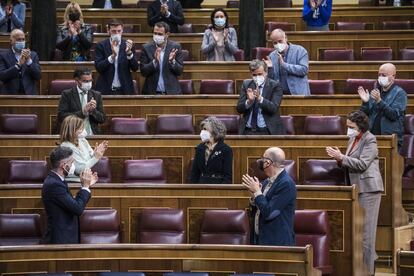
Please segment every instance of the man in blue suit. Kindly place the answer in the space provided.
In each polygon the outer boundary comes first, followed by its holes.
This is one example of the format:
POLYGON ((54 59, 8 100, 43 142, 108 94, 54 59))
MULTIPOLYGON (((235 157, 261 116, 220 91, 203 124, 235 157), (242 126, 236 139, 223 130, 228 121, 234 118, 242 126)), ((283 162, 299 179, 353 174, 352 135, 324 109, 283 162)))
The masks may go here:
POLYGON ((252 196, 251 202, 253 219, 252 240, 252 244, 261 245, 288 246, 295 246, 294 219, 296 200, 296 190, 295 183, 284 169, 285 154, 281 148, 273 147, 266 150, 262 158, 257 161, 260 169, 269 177, 260 183, 256 177, 251 177, 247 174, 242 176, 242 183, 250 192, 252 196))
POLYGON ((44 182, 42 189, 42 198, 47 216, 47 227, 45 235, 45 242, 51 244, 61 244, 80 243, 80 238, 79 217, 83 212, 91 196, 90 187, 97 182, 98 178, 96 173, 92 173, 90 169, 86 169, 80 176, 82 188, 78 192, 74 199, 71 193, 68 186, 64 179, 69 174, 74 173, 74 159, 72 149, 60 146, 54 149, 50 155, 50 160, 52 168, 44 182))
POLYGON ((26 47, 25 35, 24 32, 19 29, 15 29, 10 33, 11 49, 4 50, 0 51, 0 79, 3 83, 0 94, 14 94, 33 95, 38 94, 37 92, 36 81, 40 80, 41 76, 41 72, 38 55, 33 51, 26 47))
POLYGON ((266 58, 266 62, 269 68, 269 78, 279 81, 283 89, 283 94, 294 95, 310 95, 310 90, 308 80, 309 59, 307 50, 303 47, 299 45, 288 43, 287 37, 284 31, 280 29, 276 29, 271 32, 270 39, 272 40, 275 50, 266 58))
POLYGON ((99 74, 95 89, 105 95, 123 95, 134 94, 134 88, 131 71, 137 71, 139 67, 137 60, 135 57, 135 49, 132 41, 122 39, 123 29, 123 24, 120 20, 112 19, 107 26, 110 38, 104 40, 97 43, 95 51, 95 67, 99 74))

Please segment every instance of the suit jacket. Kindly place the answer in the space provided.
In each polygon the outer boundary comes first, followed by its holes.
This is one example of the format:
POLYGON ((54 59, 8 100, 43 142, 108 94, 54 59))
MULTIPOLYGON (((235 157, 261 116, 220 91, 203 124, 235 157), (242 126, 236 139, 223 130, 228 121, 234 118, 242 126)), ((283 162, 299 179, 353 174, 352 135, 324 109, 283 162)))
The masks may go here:
MULTIPOLYGON (((271 135, 281 135, 285 134, 285 129, 282 120, 280 116, 280 107, 282 99, 283 93, 280 83, 271 79, 267 78, 264 85, 262 93, 263 101, 259 106, 261 108, 264 119, 267 127, 271 135)), ((253 111, 253 105, 246 109, 247 89, 250 88, 255 89, 255 83, 251 80, 244 80, 238 103, 237 108, 238 113, 242 114, 243 116, 240 122, 239 130, 239 134, 242 135, 243 134, 251 112, 253 111)))
POLYGON ((72 48, 77 45, 79 48, 80 53, 85 59, 89 59, 89 50, 92 45, 92 30, 91 25, 86 24, 82 24, 81 29, 81 33, 77 37, 77 41, 75 42, 70 35, 68 27, 64 25, 59 25, 57 32, 57 37, 56 48, 63 52, 63 60, 71 60, 72 48))
POLYGON ((28 66, 29 65, 23 64, 21 67, 20 72, 15 66, 17 62, 14 52, 11 48, 6 50, 0 51, 0 79, 3 83, 1 94, 19 94, 19 79, 21 76, 24 90, 26 95, 34 95, 38 94, 37 90, 36 81, 40 80, 41 76, 41 71, 39 63, 39 59, 37 53, 31 50, 31 54, 32 64, 28 66))
POLYGON ((169 12, 171 13, 169 17, 165 17, 165 16, 161 14, 161 4, 160 0, 155 0, 147 9, 147 14, 148 24, 152 27, 158 22, 162 21, 168 24, 170 28, 170 32, 174 33, 178 33, 178 25, 183 25, 185 21, 182 9, 180 2, 173 0, 169 0, 167 3, 169 12))
MULTIPOLYGON (((398 135, 398 146, 401 147, 403 138, 404 130, 404 123, 407 104, 407 95, 405 91, 399 86, 394 84, 387 93, 386 91, 386 96, 377 104, 371 97, 367 103, 363 103, 361 107, 362 111, 369 116, 370 128, 371 130, 374 124, 375 119, 380 112, 381 114, 381 135, 390 135, 394 133, 398 135)), ((379 89, 382 91, 382 88, 379 89)))
POLYGON ((58 175, 53 172, 49 172, 44 182, 42 189, 42 199, 47 217, 47 227, 45 235, 45 242, 51 244, 58 244, 79 243, 80 241, 79 217, 83 212, 91 196, 89 192, 81 188, 74 199, 67 184, 67 183, 61 180, 58 175))
MULTIPOLYGON (((109 38, 97 43, 95 51, 95 65, 96 69, 99 73, 96 85, 96 90, 100 91, 103 95, 112 94, 112 84, 115 72, 115 64, 111 64, 108 60, 108 58, 112 53, 110 40, 109 38)), ((125 51, 126 47, 126 41, 122 39, 119 49, 118 58, 118 75, 120 82, 123 94, 134 94, 134 87, 130 70, 131 71, 137 71, 139 68, 139 66, 135 56, 135 50, 133 46, 132 51, 134 56, 128 60, 127 55, 125 51)))
MULTIPOLYGON (((181 94, 181 88, 177 77, 183 73, 183 59, 180 44, 171 40, 167 40, 167 45, 166 43, 163 64, 163 69, 162 74, 164 81, 165 89, 168 94, 181 94), (175 60, 175 64, 169 62, 169 54, 174 49, 178 49, 175 60)), ((153 60, 155 59, 155 52, 157 47, 154 41, 152 41, 143 45, 140 61, 140 70, 145 79, 144 85, 142 93, 145 94, 155 94, 160 74, 160 65, 154 66, 153 60)))
POLYGON ((179 0, 179 1, 181 4, 182 8, 201 8, 201 3, 205 0, 179 0))
POLYGON ((308 53, 306 49, 302 46, 289 43, 289 47, 287 57, 283 60, 286 62, 282 65, 280 65, 277 51, 273 51, 269 56, 272 62, 273 67, 269 69, 269 78, 280 81, 281 69, 286 71, 287 75, 287 82, 291 95, 310 95, 310 90, 307 76, 309 67, 309 62, 308 53))
POLYGON ((206 164, 205 161, 205 152, 207 148, 206 143, 200 143, 196 148, 195 155, 192 166, 191 175, 190 179, 191 183, 214 184, 232 184, 232 157, 233 159, 232 149, 222 141, 219 141, 214 148, 206 164))
MULTIPOLYGON (((18 29, 19 29, 23 30, 25 23, 25 17, 26 5, 23 3, 19 3, 15 5, 14 4, 13 11, 11 18, 11 30, 18 29)), ((1 6, 0 9, 0 32, 7 32, 7 23, 8 19, 6 15, 5 6, 1 6)))
MULTIPOLYGON (((74 115, 85 120, 85 116, 82 111, 82 108, 77 87, 73 87, 72 89, 69 89, 62 92, 58 108, 58 120, 59 126, 68 115, 74 115)), ((94 134, 99 134, 100 132, 99 124, 104 124, 106 117, 105 113, 103 109, 102 97, 100 92, 93 90, 89 90, 87 96, 88 102, 93 98, 95 99, 97 104, 96 109, 89 114, 89 120, 92 130, 94 134)), ((57 128, 60 129, 60 127, 57 128)))
POLYGON ((362 136, 356 147, 350 152, 353 143, 356 138, 351 138, 348 143, 346 154, 343 156, 342 165, 346 172, 349 176, 350 184, 354 184, 358 185, 359 193, 384 191, 383 182, 380 172, 379 167, 378 151, 376 137, 367 130, 362 136))
MULTIPOLYGON (((94 0, 92 6, 92 8, 104 8, 105 4, 105 0, 94 0)), ((112 8, 122 8, 122 1, 120 0, 111 0, 112 6, 112 8)))
MULTIPOLYGON (((215 50, 216 44, 215 40, 213 36, 212 27, 205 30, 201 47, 201 49, 206 58, 207 61, 215 61, 215 50)), ((225 47, 224 56, 225 61, 235 61, 234 54, 237 52, 238 48, 237 38, 237 34, 234 28, 230 27, 228 29, 228 39, 225 43, 225 47)))
MULTIPOLYGON (((286 171, 284 169, 278 176, 268 191, 266 195, 260 195, 255 198, 252 207, 252 216, 254 220, 258 208, 260 210, 259 223, 259 235, 255 235, 254 224, 253 222, 252 236, 254 237, 252 244, 262 245, 285 246, 295 246, 294 220, 296 200, 296 187, 294 182, 286 171)), ((262 182, 262 192, 264 190, 269 181, 267 179, 262 182)))

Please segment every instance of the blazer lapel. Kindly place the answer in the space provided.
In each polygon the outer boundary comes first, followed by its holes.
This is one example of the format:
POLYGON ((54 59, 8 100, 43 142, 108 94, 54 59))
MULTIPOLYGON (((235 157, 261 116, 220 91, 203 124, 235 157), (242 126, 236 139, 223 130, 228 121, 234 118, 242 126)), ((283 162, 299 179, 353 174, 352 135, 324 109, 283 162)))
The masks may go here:
POLYGON ((263 98, 270 99, 271 98, 269 86, 269 78, 267 78, 265 82, 264 87, 262 89, 262 96, 263 98))

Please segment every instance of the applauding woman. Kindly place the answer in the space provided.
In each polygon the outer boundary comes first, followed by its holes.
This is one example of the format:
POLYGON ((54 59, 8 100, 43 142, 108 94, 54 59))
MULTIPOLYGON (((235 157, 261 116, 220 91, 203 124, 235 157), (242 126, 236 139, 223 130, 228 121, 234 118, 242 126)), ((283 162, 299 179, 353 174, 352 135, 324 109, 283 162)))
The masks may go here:
POLYGON ((93 167, 103 156, 108 146, 108 142, 104 141, 99 144, 97 143, 93 150, 86 139, 86 130, 84 129, 84 125, 83 120, 78 117, 74 115, 70 115, 65 118, 61 126, 60 137, 60 145, 62 146, 71 148, 73 150, 74 164, 74 169, 70 169, 68 176, 66 177, 66 181, 75 182, 80 182, 80 173, 86 169, 93 167))
POLYGON ((201 48, 203 54, 207 57, 207 61, 235 61, 234 55, 238 50, 237 38, 237 34, 234 28, 230 27, 229 26, 227 13, 222 8, 217 8, 212 12, 211 17, 211 24, 207 30, 205 31, 201 48))
POLYGON ((64 17, 64 23, 58 27, 57 33, 57 37, 56 48, 63 52, 63 60, 70 61, 88 61, 89 50, 92 45, 92 29, 90 25, 84 24, 83 19, 82 12, 80 7, 78 3, 73 2, 68 4, 65 10, 64 17))
POLYGON ((226 127, 221 121, 214 117, 209 117, 201 122, 201 129, 200 137, 202 141, 196 148, 195 156, 193 162, 190 179, 191 183, 212 184, 228 184, 232 183, 232 150, 228 145, 223 142, 226 134, 226 127))

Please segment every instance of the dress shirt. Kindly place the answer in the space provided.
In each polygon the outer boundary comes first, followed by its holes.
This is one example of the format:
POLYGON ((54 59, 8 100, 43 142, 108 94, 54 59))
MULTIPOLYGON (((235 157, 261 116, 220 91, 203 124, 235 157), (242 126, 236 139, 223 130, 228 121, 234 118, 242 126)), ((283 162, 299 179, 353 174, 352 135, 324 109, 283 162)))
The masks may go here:
POLYGON ((162 92, 166 92, 165 90, 165 86, 163 76, 163 63, 165 52, 165 46, 161 51, 160 56, 160 60, 158 65, 159 67, 159 77, 157 87, 157 91, 162 92))
POLYGON ((279 75, 280 73, 279 80, 281 85, 284 92, 290 92, 290 91, 287 80, 288 78, 288 73, 286 69, 286 60, 287 62, 290 47, 288 47, 285 54, 284 53, 283 58, 284 62, 281 64, 279 61, 279 75))
MULTIPOLYGON (((82 113, 83 111, 83 110, 88 101, 87 99, 88 93, 79 88, 79 86, 77 86, 77 89, 82 108, 82 113)), ((84 127, 88 135, 93 135, 93 133, 90 122, 89 117, 89 113, 84 113, 85 117, 84 122, 84 127)))
MULTIPOLYGON (((113 63, 115 68, 114 72, 114 75, 112 85, 113 88, 120 88, 121 86, 118 73, 118 60, 119 54, 120 42, 118 45, 114 47, 115 51, 117 55, 116 56, 114 60, 111 54, 108 58, 108 60, 112 65, 113 63)), ((112 41, 110 38, 110 42, 112 46, 112 41)))
MULTIPOLYGON (((262 128, 263 128, 267 127, 263 116, 262 113, 262 109, 259 107, 257 118, 257 127, 262 128)), ((247 128, 251 128, 251 121, 253 113, 253 109, 250 113, 246 126, 247 128)), ((247 109, 249 108, 254 104, 249 102, 247 99, 245 104, 247 109)), ((260 86, 259 87, 260 95, 262 96, 264 83, 260 86)), ((260 104, 263 103, 263 96, 262 98, 261 96, 261 101, 259 102, 260 104)))
POLYGON ((112 5, 111 0, 106 0, 104 5, 104 9, 112 9, 112 5))

